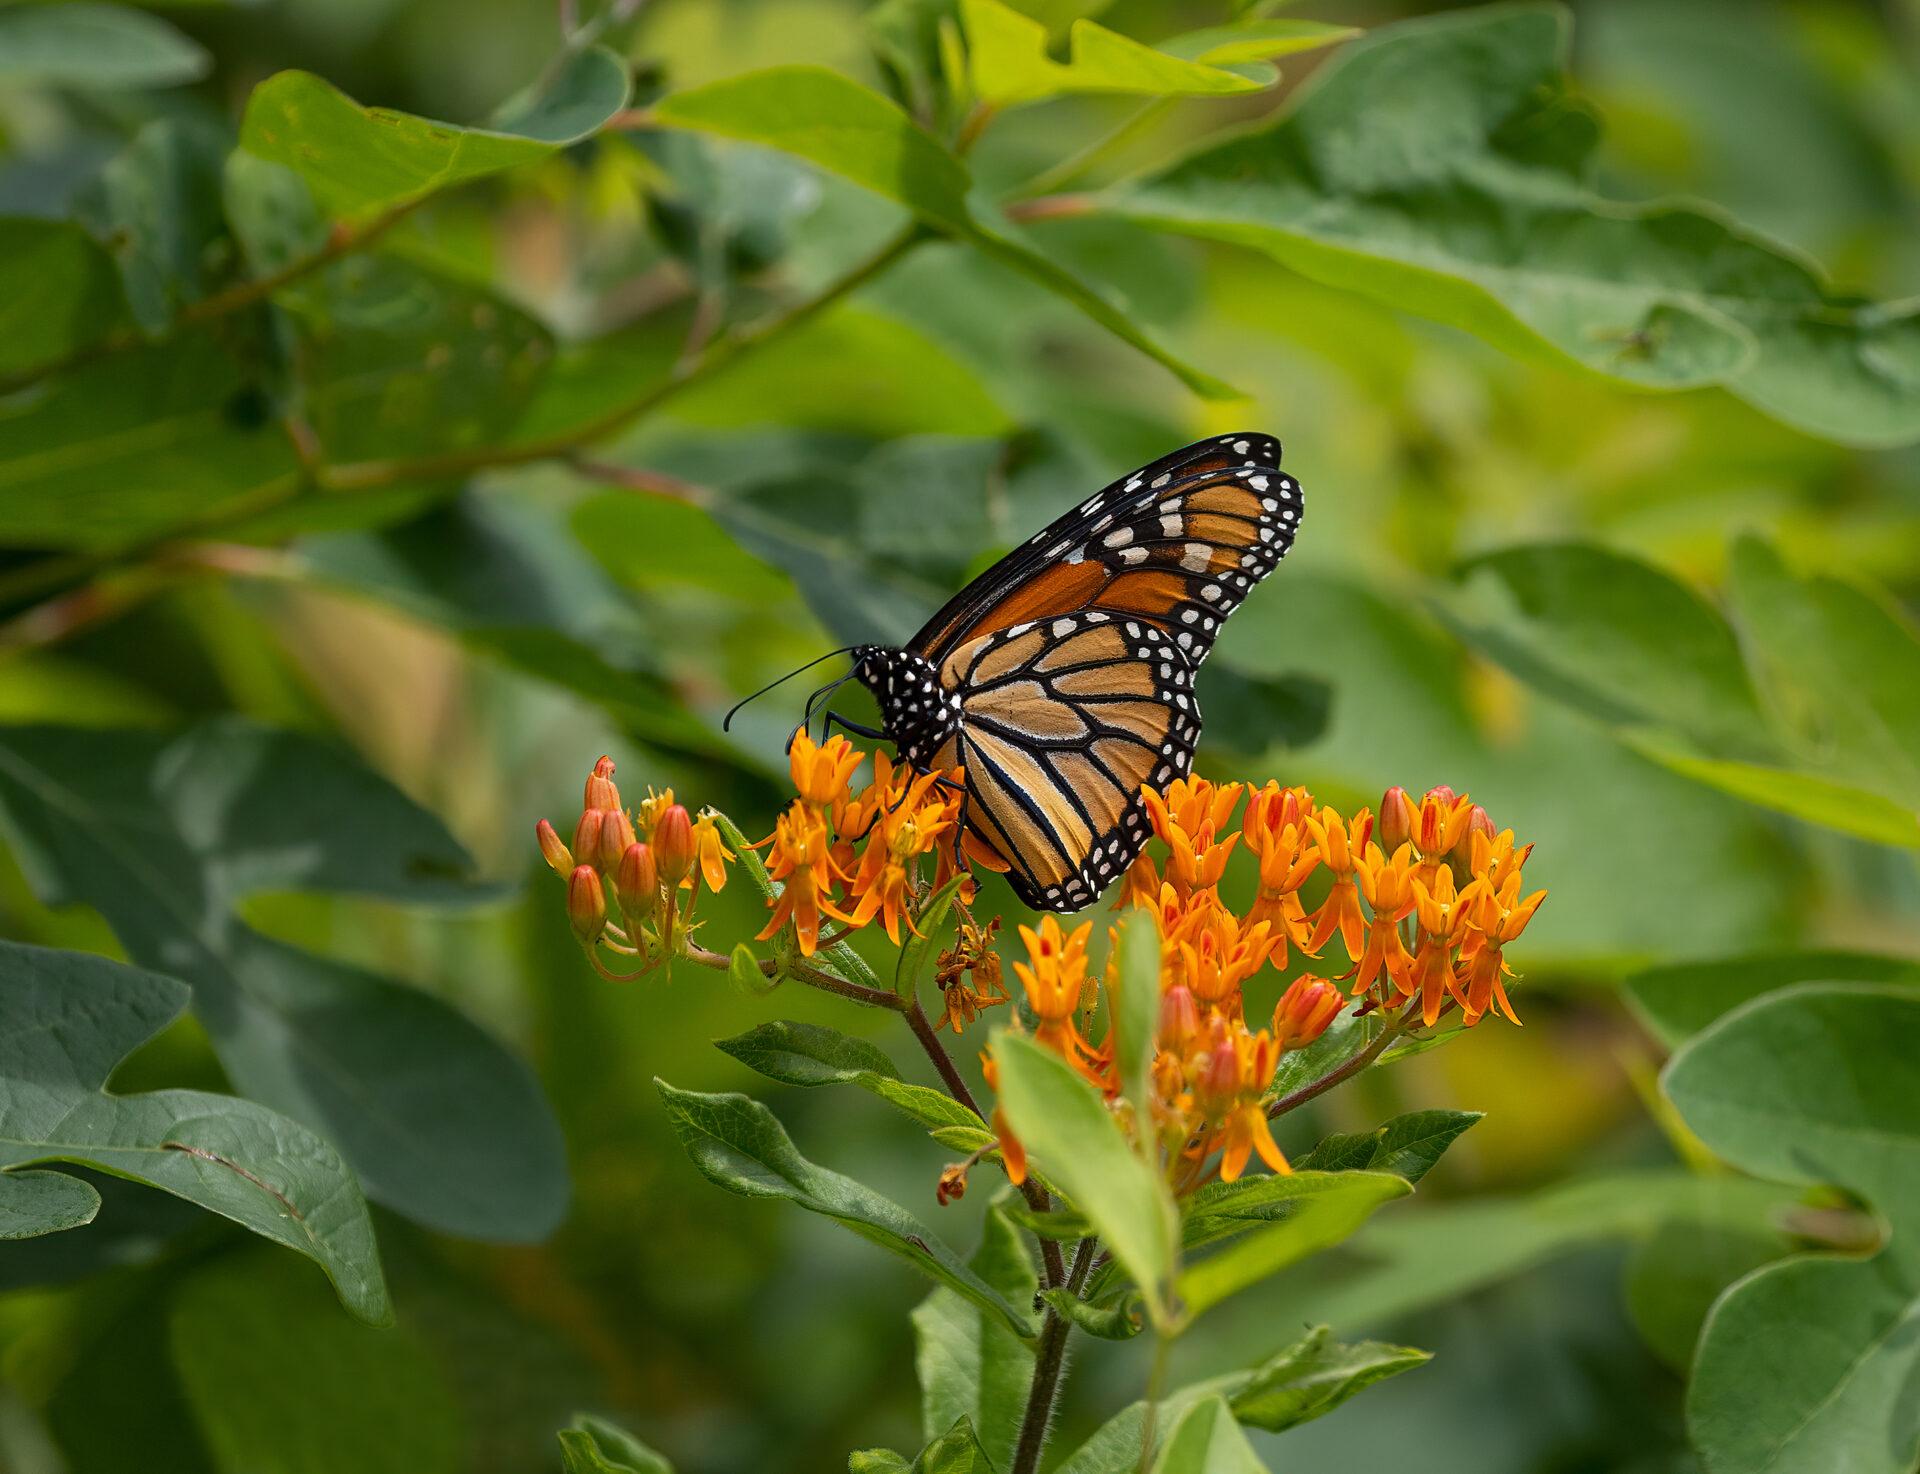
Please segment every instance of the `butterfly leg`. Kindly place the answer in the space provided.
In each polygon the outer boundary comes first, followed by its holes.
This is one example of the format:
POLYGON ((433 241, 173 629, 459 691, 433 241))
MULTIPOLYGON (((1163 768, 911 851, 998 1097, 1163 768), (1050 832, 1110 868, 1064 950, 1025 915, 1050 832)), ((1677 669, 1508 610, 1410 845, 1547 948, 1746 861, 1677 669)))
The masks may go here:
POLYGON ((836 712, 829 710, 823 714, 823 740, 830 735, 834 724, 838 724, 845 732, 870 740, 887 740, 885 732, 847 720, 836 712))

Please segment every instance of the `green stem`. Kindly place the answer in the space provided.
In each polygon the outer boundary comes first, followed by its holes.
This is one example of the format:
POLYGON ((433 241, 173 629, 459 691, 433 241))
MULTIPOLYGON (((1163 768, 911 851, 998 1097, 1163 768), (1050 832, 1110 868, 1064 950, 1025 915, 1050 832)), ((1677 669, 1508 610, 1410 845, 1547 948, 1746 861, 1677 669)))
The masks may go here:
POLYGON ((1267 1107, 1267 1116, 1271 1119, 1288 1113, 1367 1068, 1393 1040, 1405 1031, 1409 1017, 1419 1002, 1411 999, 1406 1011, 1395 1017, 1365 1049, 1326 1075, 1278 1099, 1267 1107))
POLYGON ((1055 193, 1081 177, 1105 156, 1171 110, 1178 99, 1161 97, 1149 101, 1115 126, 1073 154, 1028 179, 1013 192, 1009 198, 1019 200, 1055 193))
POLYGON ((1145 1410, 1143 1420, 1140 1456, 1138 1466, 1139 1474, 1147 1474, 1151 1466, 1157 1438, 1158 1407, 1164 1391, 1170 1342, 1169 1338, 1156 1332, 1154 1354, 1145 1395, 1145 1410))
MULTIPOLYGON (((1060 1385, 1069 1325, 1050 1305, 1035 1347, 1035 1365, 1010 1474, 1036 1474, 1060 1385)), ((1083 1287, 1094 1258, 1096 1242, 1091 1236, 1081 1240, 1065 1284, 1077 1296, 1083 1287)))

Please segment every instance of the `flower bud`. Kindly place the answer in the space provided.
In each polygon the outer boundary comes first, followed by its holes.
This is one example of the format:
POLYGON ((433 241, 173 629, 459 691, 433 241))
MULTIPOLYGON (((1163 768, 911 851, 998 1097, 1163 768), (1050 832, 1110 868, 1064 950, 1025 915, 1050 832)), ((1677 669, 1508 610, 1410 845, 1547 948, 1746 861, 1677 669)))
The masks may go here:
POLYGON ((963 1163, 949 1165, 941 1172, 936 1191, 936 1199, 940 1206, 945 1206, 963 1197, 966 1191, 968 1167, 963 1163))
POLYGON ((1428 858, 1436 858, 1452 848, 1447 836, 1449 820, 1458 801, 1456 793, 1448 786, 1442 785, 1429 790, 1424 796, 1420 807, 1414 836, 1417 848, 1428 858))
POLYGON ((659 905, 659 877, 650 846, 635 841, 625 849, 618 864, 615 881, 615 891, 622 913, 636 919, 650 917, 659 905))
POLYGON ((1229 1040, 1220 1039, 1207 1054, 1197 1082, 1198 1089, 1203 1098, 1216 1103, 1230 1100, 1238 1093, 1240 1070, 1237 1052, 1229 1040))
POLYGON ((583 807, 588 810, 605 811, 620 808, 619 792, 612 779, 615 768, 612 758, 603 755, 597 762, 585 785, 583 807))
POLYGON ((1158 1025, 1158 1039, 1162 1046, 1183 1052, 1200 1033, 1201 1019, 1197 1002, 1190 988, 1183 984, 1177 984, 1162 994, 1158 1025))
POLYGON ((597 864, 599 857, 601 828, 604 811, 590 808, 583 810, 577 822, 572 841, 571 852, 578 864, 597 864))
POLYGON ((1382 800, 1378 824, 1381 847, 1390 856, 1412 839, 1418 813, 1404 787, 1396 785, 1387 790, 1382 800))
POLYGON ((1338 1014, 1344 1000, 1338 988, 1322 979, 1303 974, 1289 986, 1276 1005, 1273 1020, 1275 1041, 1281 1049, 1303 1047, 1320 1037, 1338 1014))
POLYGON ((595 856, 600 869, 610 872, 616 869, 629 846, 637 840, 634 829, 624 810, 618 808, 602 812, 595 856))
POLYGON ((568 883, 567 908, 570 923, 577 938, 589 947, 599 940, 606 926, 607 914, 604 895, 598 874, 591 866, 581 865, 573 870, 568 883))
POLYGON ((1447 856, 1457 884, 1463 884, 1474 874, 1477 867, 1476 854, 1488 855, 1496 833, 1492 822, 1484 807, 1476 804, 1472 806, 1459 839, 1447 856))
POLYGON ((574 866, 574 860, 569 849, 549 822, 543 819, 536 824, 536 837, 543 859, 555 872, 563 877, 569 875, 574 866))
POLYGON ((674 804, 663 810, 656 821, 651 838, 653 855, 661 879, 670 887, 677 886, 692 871, 696 858, 690 815, 684 805, 674 804))

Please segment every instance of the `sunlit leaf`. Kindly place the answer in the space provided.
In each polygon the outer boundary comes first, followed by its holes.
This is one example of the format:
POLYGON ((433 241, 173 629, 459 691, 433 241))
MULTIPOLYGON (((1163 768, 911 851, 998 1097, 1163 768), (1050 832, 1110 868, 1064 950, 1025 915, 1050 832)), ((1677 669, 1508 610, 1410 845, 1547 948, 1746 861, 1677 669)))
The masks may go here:
POLYGON ((1214 1396, 1203 1399, 1183 1414, 1166 1438, 1153 1465, 1153 1474, 1265 1474, 1266 1466, 1256 1455, 1225 1400, 1214 1396))
POLYGON ((1334 1172, 1368 1170, 1390 1173, 1416 1185, 1460 1135, 1484 1117, 1482 1113, 1430 1108, 1397 1116, 1368 1133, 1330 1135, 1294 1164, 1298 1172, 1319 1171, 1334 1172))
POLYGON ((1084 18, 1073 23, 1070 32, 1070 59, 1063 63, 1049 56, 1047 27, 998 0, 961 0, 960 11, 969 47, 970 74, 975 95, 987 104, 1010 106, 1075 93, 1131 94, 1148 96, 1219 95, 1259 90, 1261 84, 1237 74, 1161 52, 1084 18))
POLYGON ((1118 938, 1117 966, 1107 988, 1110 1013, 1109 1039, 1113 1042, 1123 1097, 1131 1104, 1137 1121, 1151 1121, 1153 1108, 1150 1074, 1154 1060, 1161 998, 1160 978, 1161 942, 1155 919, 1137 911, 1122 921, 1118 938))
POLYGON ((1155 44, 1158 50, 1215 66, 1270 60, 1323 48, 1362 35, 1359 27, 1292 18, 1252 19, 1235 25, 1219 26, 1188 32, 1155 44))

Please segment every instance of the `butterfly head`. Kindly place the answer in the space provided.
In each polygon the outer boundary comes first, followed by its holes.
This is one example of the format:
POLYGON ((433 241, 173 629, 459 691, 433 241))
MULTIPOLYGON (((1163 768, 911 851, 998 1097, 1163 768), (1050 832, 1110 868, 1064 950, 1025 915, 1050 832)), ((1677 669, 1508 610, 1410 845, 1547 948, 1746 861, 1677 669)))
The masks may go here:
POLYGON ((853 649, 853 675, 869 689, 879 707, 885 732, 906 762, 921 767, 959 724, 960 713, 959 698, 944 688, 934 665, 921 655, 909 650, 877 646, 863 646, 853 649))

